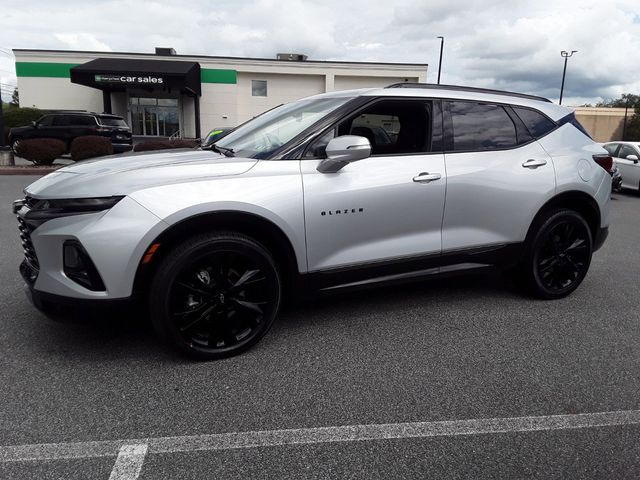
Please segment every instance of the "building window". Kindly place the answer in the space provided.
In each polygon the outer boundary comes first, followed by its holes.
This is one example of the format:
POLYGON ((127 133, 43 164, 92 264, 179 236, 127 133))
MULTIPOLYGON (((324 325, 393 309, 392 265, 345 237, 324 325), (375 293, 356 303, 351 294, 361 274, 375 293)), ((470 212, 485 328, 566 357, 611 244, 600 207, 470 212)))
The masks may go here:
POLYGON ((252 96, 256 96, 265 97, 267 96, 267 81, 261 80, 252 80, 252 96))

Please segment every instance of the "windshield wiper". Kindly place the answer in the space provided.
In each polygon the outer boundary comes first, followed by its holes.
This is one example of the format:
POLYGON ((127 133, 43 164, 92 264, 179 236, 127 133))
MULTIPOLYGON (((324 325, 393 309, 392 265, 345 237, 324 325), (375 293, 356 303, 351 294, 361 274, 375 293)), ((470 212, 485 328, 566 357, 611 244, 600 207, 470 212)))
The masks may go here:
POLYGON ((235 156, 235 152, 230 148, 221 147, 217 145, 214 143, 209 147, 213 150, 228 157, 233 157, 235 156))

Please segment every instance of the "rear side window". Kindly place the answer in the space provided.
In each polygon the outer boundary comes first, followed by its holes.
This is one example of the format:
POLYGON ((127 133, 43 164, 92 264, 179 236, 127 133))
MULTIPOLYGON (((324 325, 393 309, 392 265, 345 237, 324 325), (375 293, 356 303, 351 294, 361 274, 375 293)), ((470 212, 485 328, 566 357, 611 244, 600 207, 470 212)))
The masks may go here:
POLYGON ((502 106, 470 102, 453 101, 449 103, 453 133, 453 151, 480 151, 515 147, 517 143, 516 126, 502 106))
POLYGON ((100 124, 106 126, 123 127, 127 127, 126 123, 123 119, 119 118, 109 117, 98 117, 100 124))
POLYGON ((92 116, 84 115, 69 115, 69 124, 75 126, 88 126, 96 124, 95 120, 92 116))
POLYGON ((65 115, 55 115, 53 119, 53 126, 66 126, 70 125, 70 119, 65 115))
POLYGON ((513 109, 525 125, 531 135, 536 138, 540 138, 556 128, 556 124, 541 113, 534 110, 514 106, 513 109))

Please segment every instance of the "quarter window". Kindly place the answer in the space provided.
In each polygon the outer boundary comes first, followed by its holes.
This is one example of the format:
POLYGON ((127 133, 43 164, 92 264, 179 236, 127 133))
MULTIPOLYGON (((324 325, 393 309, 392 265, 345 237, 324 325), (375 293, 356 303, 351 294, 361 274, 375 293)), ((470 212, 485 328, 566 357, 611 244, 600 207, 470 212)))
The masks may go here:
POLYGON ((266 97, 267 95, 267 81, 263 80, 252 80, 252 96, 266 97))
POLYGON ((500 106, 469 102, 456 102, 449 102, 453 132, 453 151, 480 151, 513 147, 517 145, 516 127, 504 108, 500 106))
POLYGON ((531 135, 536 138, 540 138, 548 133, 556 127, 556 124, 539 112, 530 109, 517 107, 513 107, 513 109, 521 120, 522 120, 531 135))

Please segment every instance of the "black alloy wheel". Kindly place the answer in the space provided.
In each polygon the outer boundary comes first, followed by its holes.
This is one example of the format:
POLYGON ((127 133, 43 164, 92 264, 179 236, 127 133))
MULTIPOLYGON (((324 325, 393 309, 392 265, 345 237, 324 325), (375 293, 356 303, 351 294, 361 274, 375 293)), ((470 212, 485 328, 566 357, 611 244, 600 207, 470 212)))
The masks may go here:
POLYGON ((592 253, 592 235, 589 227, 584 218, 576 212, 569 210, 560 210, 552 212, 544 217, 543 221, 533 240, 526 263, 524 272, 530 292, 541 298, 550 299, 562 298, 573 292, 584 279, 589 269, 592 253))
POLYGON ((159 334, 180 350, 200 359, 214 359, 227 357, 241 353, 255 344, 266 334, 275 319, 280 305, 281 287, 278 272, 272 257, 261 245, 248 237, 233 233, 218 233, 199 236, 189 240, 178 247, 163 261, 154 279, 151 292, 151 308, 152 320, 159 334))
POLYGON ((18 155, 17 150, 19 147, 21 140, 22 139, 17 138, 13 140, 12 140, 10 145, 11 149, 14 154, 14 155, 18 155))

